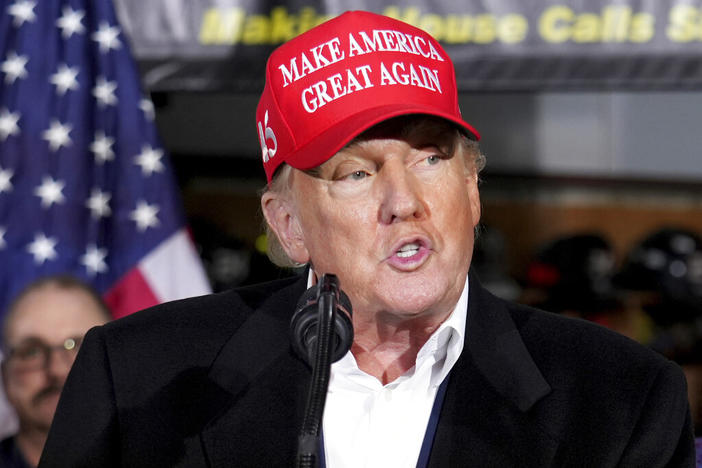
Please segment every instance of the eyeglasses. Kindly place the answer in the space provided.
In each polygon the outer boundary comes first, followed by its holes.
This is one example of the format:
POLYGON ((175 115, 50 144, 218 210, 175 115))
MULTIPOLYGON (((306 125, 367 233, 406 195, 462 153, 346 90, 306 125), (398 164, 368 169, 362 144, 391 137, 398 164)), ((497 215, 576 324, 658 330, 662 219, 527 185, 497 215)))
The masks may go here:
POLYGON ((51 355, 55 352, 61 355, 65 360, 71 364, 75 358, 82 342, 82 338, 78 337, 71 337, 66 339, 59 345, 50 345, 39 339, 31 338, 10 349, 7 354, 6 363, 13 369, 20 372, 46 368, 50 361, 51 355))

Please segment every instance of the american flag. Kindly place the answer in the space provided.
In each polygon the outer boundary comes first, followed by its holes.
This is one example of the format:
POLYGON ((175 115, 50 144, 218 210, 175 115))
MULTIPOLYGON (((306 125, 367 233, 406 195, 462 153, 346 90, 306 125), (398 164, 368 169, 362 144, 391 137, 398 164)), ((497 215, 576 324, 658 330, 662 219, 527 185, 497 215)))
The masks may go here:
POLYGON ((211 289, 185 226, 179 194, 168 158, 160 144, 154 123, 154 108, 149 98, 142 92, 136 67, 110 0, 1 0, 0 23, 0 313, 4 312, 9 300, 24 286, 37 277, 55 273, 71 273, 93 284, 104 296, 116 317, 168 300, 207 293, 211 289))

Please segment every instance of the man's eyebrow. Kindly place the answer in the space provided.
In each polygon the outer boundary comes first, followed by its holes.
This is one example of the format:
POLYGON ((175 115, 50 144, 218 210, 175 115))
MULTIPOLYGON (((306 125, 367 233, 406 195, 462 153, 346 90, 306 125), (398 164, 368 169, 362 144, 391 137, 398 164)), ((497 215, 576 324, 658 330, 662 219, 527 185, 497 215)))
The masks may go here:
POLYGON ((35 344, 39 343, 46 344, 44 340, 36 336, 32 335, 30 336, 26 336, 14 343, 7 342, 3 344, 2 349, 3 351, 8 352, 19 347, 27 345, 35 344))
POLYGON ((16 343, 18 344, 22 344, 28 342, 39 341, 43 342, 44 340, 41 338, 35 335, 30 335, 22 338, 16 343))
POLYGON ((317 166, 312 168, 303 170, 304 173, 312 177, 319 178, 321 174, 321 166, 317 166))
MULTIPOLYGON (((50 346, 52 345, 52 343, 38 336, 34 335, 30 335, 25 337, 24 337, 18 341, 12 346, 8 346, 8 348, 12 348, 26 344, 30 344, 41 343, 50 346)), ((76 333, 65 337, 60 339, 59 345, 68 339, 80 339, 84 336, 80 333, 76 333)))

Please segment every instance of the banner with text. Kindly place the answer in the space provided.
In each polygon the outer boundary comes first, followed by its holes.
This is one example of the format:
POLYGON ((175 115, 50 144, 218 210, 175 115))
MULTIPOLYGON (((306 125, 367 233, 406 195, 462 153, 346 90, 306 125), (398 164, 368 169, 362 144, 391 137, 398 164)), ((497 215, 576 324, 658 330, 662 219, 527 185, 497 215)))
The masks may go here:
MULTIPOLYGON (((395 17, 428 31, 441 43, 455 62, 459 91, 493 90, 578 89, 697 89, 702 88, 702 0, 637 1, 631 0, 552 1, 546 0, 416 0, 412 2, 379 0, 358 0, 353 7, 395 17)), ((145 86, 152 91, 190 90, 202 91, 258 92, 262 89, 266 58, 275 46, 341 12, 338 1, 288 0, 285 4, 245 0, 114 0, 142 70, 145 86)))

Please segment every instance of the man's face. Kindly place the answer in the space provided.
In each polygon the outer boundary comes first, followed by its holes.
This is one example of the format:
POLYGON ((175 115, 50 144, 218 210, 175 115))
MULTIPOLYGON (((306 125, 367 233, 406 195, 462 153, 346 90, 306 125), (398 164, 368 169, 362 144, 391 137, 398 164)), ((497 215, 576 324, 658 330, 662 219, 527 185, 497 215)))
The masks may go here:
POLYGON ((460 296, 472 256, 474 226, 479 222, 480 208, 476 172, 466 165, 458 147, 455 130, 447 125, 434 123, 403 132, 397 125, 376 128, 338 153, 314 171, 314 176, 297 170, 292 171, 290 211, 287 226, 288 239, 282 242, 292 259, 299 262, 311 261, 316 274, 333 273, 339 276, 341 286, 353 303, 355 325, 367 317, 369 321, 381 316, 391 320, 403 320, 420 316, 447 315, 460 296))
POLYGON ((70 338, 81 339, 87 330, 106 321, 103 313, 90 295, 80 289, 65 289, 49 284, 30 293, 17 304, 6 330, 6 349, 17 350, 16 357, 7 357, 3 367, 3 381, 9 402, 16 410, 20 423, 20 428, 33 428, 41 430, 48 430, 55 412, 60 393, 75 356, 75 352, 56 348, 70 338), (48 361, 37 357, 37 352, 47 346, 55 348, 48 355, 48 361))

